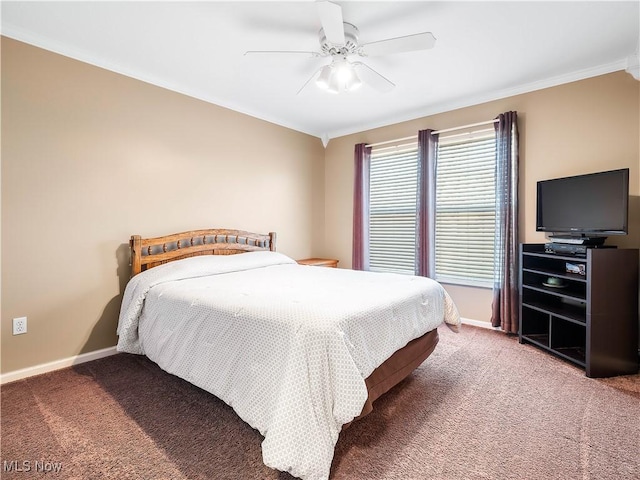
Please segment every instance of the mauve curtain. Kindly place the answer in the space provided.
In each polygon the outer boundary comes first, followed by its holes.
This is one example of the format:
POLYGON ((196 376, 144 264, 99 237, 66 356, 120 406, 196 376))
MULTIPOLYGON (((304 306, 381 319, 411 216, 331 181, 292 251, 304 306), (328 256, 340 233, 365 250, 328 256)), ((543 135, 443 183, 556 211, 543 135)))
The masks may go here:
POLYGON ((367 147, 366 144, 356 144, 354 156, 354 194, 353 227, 352 264, 352 269, 359 270, 369 270, 369 193, 370 165, 371 147, 367 147))
POLYGON ((418 131, 418 178, 417 201, 416 248, 416 266, 415 271, 416 275, 431 277, 435 276, 435 186, 437 157, 438 135, 431 133, 435 130, 426 129, 418 131))
POLYGON ((518 333, 518 327, 518 209, 518 165, 519 161, 518 146, 517 112, 508 112, 497 116, 496 131, 496 230, 494 248, 495 256, 495 265, 491 322, 494 327, 499 327, 507 333, 518 333))

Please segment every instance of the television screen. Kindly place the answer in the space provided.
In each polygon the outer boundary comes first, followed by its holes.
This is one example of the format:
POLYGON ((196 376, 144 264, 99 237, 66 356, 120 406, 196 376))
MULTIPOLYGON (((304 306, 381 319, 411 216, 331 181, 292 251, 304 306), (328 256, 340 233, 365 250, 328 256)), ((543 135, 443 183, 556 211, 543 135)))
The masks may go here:
POLYGON ((628 233, 629 168, 542 181, 537 182, 537 217, 536 230, 563 235, 590 236, 622 235, 628 233))

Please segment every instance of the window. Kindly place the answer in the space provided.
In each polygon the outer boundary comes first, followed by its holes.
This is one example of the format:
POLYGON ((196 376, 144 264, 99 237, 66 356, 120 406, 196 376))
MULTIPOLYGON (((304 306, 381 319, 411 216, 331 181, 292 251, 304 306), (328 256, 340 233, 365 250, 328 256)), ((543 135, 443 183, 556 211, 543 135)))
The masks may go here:
MULTIPOLYGON (((493 280, 495 213, 495 132, 491 129, 479 132, 440 137, 438 149, 436 189, 435 278, 444 283, 489 286, 493 280)), ((418 154, 417 142, 402 145, 372 149, 370 169, 369 249, 371 270, 411 274, 415 272, 416 199, 418 154)))
POLYGON ((370 165, 369 244, 370 270, 375 271, 413 274, 415 270, 416 197, 417 189, 417 141, 413 143, 391 147, 372 149, 370 165))
POLYGON ((493 281, 494 267, 495 207, 495 133, 493 129, 470 136, 466 135, 440 138, 438 146, 436 185, 436 213, 435 258, 436 280, 446 283, 460 283, 470 285, 491 285, 493 281))

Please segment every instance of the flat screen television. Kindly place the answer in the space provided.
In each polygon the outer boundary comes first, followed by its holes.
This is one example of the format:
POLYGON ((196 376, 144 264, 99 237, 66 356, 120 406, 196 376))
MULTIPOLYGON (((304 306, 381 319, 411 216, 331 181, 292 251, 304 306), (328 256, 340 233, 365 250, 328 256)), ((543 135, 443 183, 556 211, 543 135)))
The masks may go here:
POLYGON ((628 233, 629 175, 629 168, 547 180, 537 182, 537 200, 536 231, 547 232, 550 236, 595 238, 613 235, 624 235, 628 233))

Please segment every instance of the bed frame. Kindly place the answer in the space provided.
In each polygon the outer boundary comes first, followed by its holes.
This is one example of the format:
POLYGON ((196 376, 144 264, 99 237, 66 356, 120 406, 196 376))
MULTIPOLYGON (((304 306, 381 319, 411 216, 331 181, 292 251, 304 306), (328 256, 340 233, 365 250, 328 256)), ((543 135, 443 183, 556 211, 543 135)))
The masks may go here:
POLYGON ((262 234, 230 229, 205 229, 178 233, 160 237, 150 238, 143 238, 138 235, 133 235, 130 240, 131 258, 131 273, 132 277, 145 270, 166 263, 184 258, 201 255, 225 255, 264 250, 276 251, 276 233, 262 234))
MULTIPOLYGON (((130 240, 131 254, 131 276, 159 265, 184 258, 201 255, 226 255, 265 250, 276 251, 276 233, 262 234, 230 229, 204 229, 151 238, 142 238, 138 235, 133 235, 130 240)), ((361 413, 354 421, 373 411, 373 402, 407 377, 433 352, 439 340, 438 330, 435 329, 413 340, 392 355, 365 379, 369 395, 361 413)))

